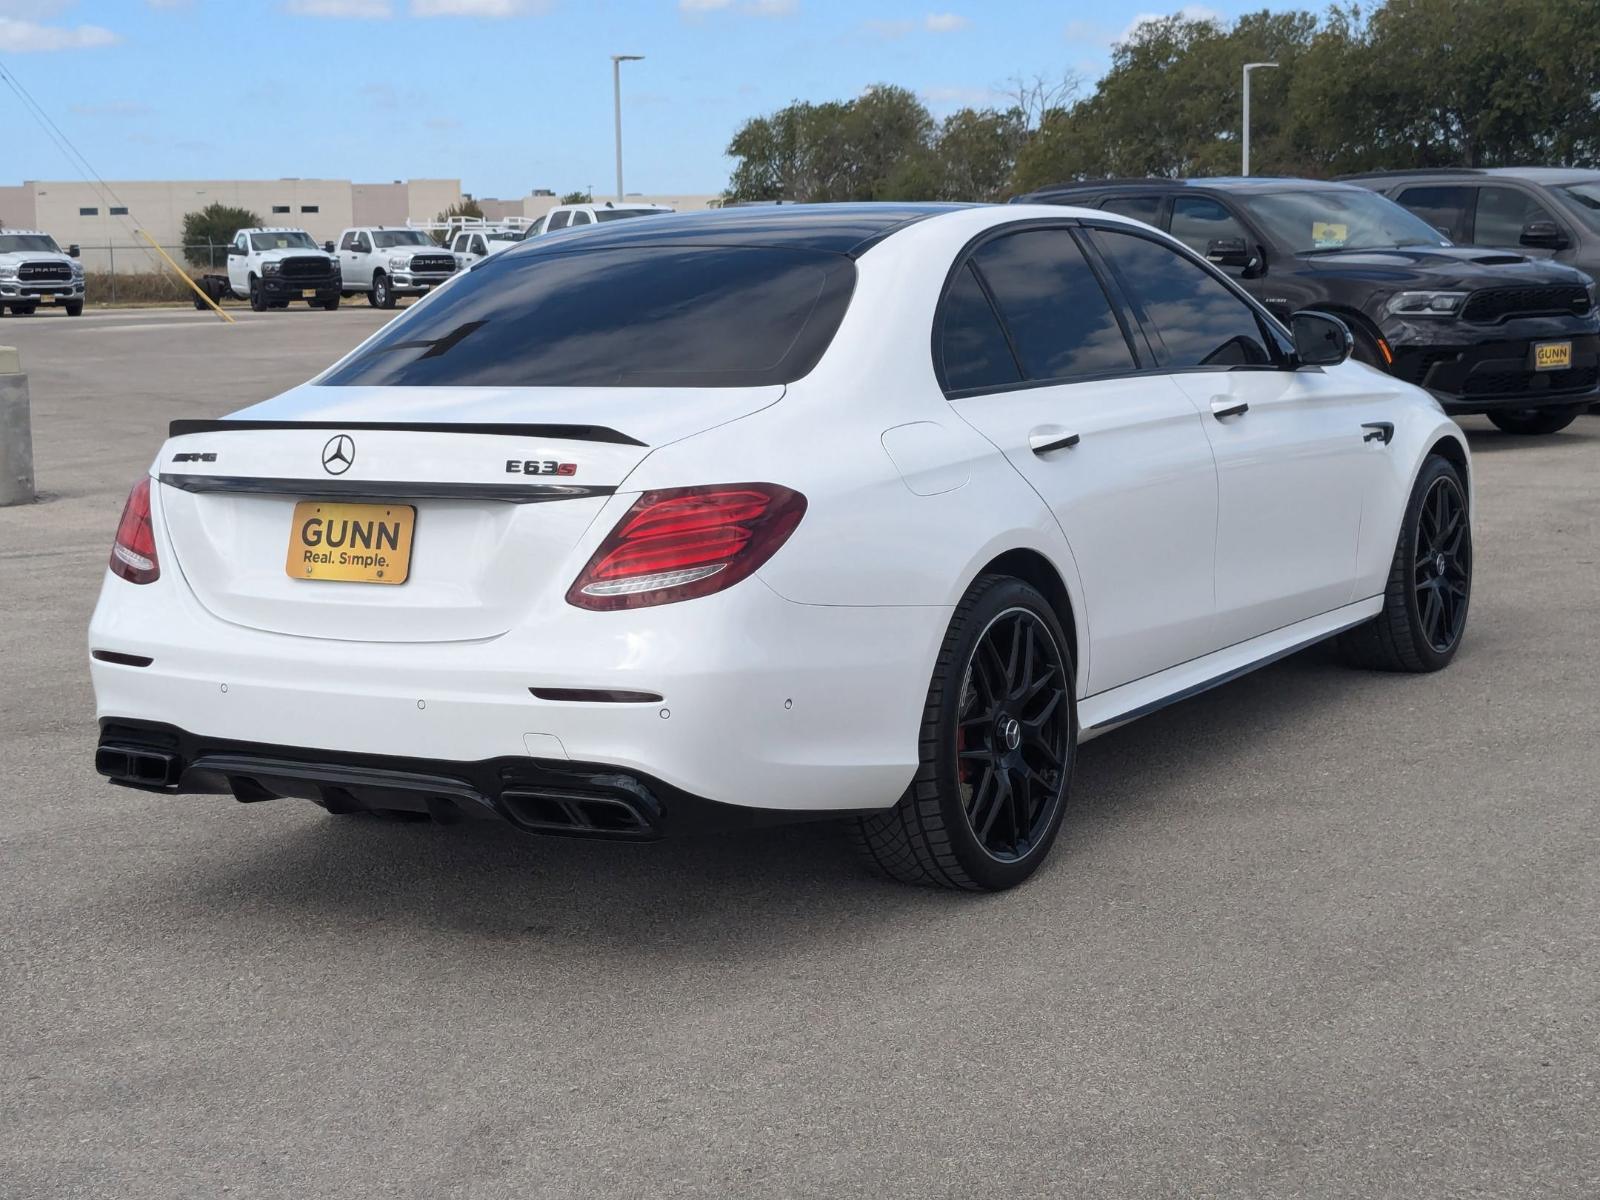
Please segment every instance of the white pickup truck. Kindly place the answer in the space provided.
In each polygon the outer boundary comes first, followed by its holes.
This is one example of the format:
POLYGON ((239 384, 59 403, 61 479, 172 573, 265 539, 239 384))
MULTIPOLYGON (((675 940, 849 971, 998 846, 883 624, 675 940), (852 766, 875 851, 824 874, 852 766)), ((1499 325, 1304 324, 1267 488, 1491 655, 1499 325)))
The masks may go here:
POLYGON ((464 270, 485 258, 519 243, 526 236, 531 236, 530 231, 519 228, 489 228, 463 228, 453 233, 447 245, 460 270, 464 270))
POLYGON ((49 234, 34 230, 0 229, 0 314, 8 309, 13 315, 26 316, 32 314, 42 302, 63 306, 68 316, 81 316, 85 295, 84 269, 76 261, 78 246, 72 245, 64 253, 49 234))
MULTIPOLYGON (((195 283, 215 301, 230 297, 248 300, 254 312, 285 308, 294 300, 305 300, 311 308, 338 309, 343 290, 338 259, 333 255, 331 242, 319 247, 306 231, 287 228, 240 229, 227 249, 227 276, 210 273, 195 277, 195 283)), ((205 305, 197 298, 194 306, 201 309, 205 305)))
POLYGON ((676 211, 669 206, 638 203, 587 203, 559 205, 551 209, 544 219, 538 233, 549 233, 570 228, 577 228, 624 219, 672 213, 676 211))
POLYGON ((345 230, 340 237, 337 248, 342 274, 344 294, 347 298, 364 291, 372 307, 391 309, 399 295, 422 295, 451 279, 457 269, 457 260, 449 250, 441 249, 429 234, 419 229, 387 227, 358 227, 345 230))

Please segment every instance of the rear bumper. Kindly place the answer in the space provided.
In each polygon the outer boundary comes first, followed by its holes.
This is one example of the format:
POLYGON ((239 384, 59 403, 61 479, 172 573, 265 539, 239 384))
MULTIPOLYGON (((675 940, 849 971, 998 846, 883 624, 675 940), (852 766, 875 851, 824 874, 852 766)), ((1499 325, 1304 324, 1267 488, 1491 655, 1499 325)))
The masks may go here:
POLYGON ((915 772, 921 709, 949 610, 936 607, 850 607, 795 604, 778 596, 757 577, 711 597, 631 612, 591 613, 557 600, 503 636, 464 642, 354 642, 266 633, 221 620, 204 609, 169 558, 158 581, 140 587, 108 575, 90 629, 90 649, 131 657, 134 662, 90 660, 101 723, 171 727, 204 737, 206 744, 266 746, 278 757, 358 762, 404 758, 456 764, 506 761, 583 764, 735 807, 787 811, 846 811, 892 806, 915 772), (602 689, 648 694, 646 699, 604 698, 602 689))
POLYGON ((518 756, 476 761, 435 760, 401 756, 340 753, 212 738, 172 726, 146 722, 104 721, 95 757, 96 770, 115 784, 163 794, 230 794, 244 804, 279 798, 308 798, 333 812, 400 811, 424 814, 444 823, 473 819, 498 819, 529 834, 648 842, 668 834, 743 828, 785 819, 785 815, 715 803, 692 795, 652 777, 603 765, 518 756))

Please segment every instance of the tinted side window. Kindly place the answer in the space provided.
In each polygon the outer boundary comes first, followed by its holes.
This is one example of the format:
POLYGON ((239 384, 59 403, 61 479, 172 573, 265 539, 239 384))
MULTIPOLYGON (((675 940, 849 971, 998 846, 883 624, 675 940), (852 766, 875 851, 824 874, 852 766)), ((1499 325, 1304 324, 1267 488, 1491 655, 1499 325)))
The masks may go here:
POLYGON ((1123 284, 1157 335, 1157 352, 1164 366, 1175 368, 1270 364, 1273 360, 1254 311, 1213 275, 1175 250, 1140 236, 1096 229, 1094 239, 1111 260, 1123 284))
POLYGON ((1038 229, 1002 236, 979 247, 971 260, 989 288, 1014 344, 1025 376, 1031 380, 1065 379, 1134 369, 1136 364, 1111 305, 1070 232, 1063 229, 1038 229))
POLYGON ((561 211, 550 215, 546 232, 554 231, 566 228, 571 217, 571 213, 567 211, 561 211))
POLYGON ((659 402, 671 404, 671 388, 761 386, 795 381, 816 366, 843 318, 855 280, 855 262, 843 255, 791 249, 709 246, 651 246, 583 251, 583 239, 554 239, 544 245, 492 256, 379 333, 351 359, 322 379, 327 385, 643 387, 663 389, 659 402))
POLYGON ((1529 196, 1518 189, 1496 186, 1483 186, 1478 193, 1473 244, 1500 247, 1519 247, 1522 228, 1533 221, 1554 221, 1550 213, 1529 196))
POLYGON ((1472 188, 1457 186, 1420 186, 1403 189, 1395 198, 1399 203, 1432 226, 1443 231, 1452 241, 1466 242, 1467 214, 1471 206, 1472 188))
POLYGON ((992 388, 1020 382, 1022 377, 994 311, 969 262, 958 274, 947 293, 941 310, 938 337, 939 364, 943 385, 950 390, 992 388))
POLYGON ((1174 198, 1170 231, 1173 236, 1204 256, 1211 241, 1222 239, 1247 239, 1247 234, 1243 226, 1216 200, 1198 196, 1182 196, 1174 198))
POLYGON ((340 249, 346 251, 354 251, 356 244, 356 235, 354 231, 347 231, 341 240, 340 249))
POLYGON ((1161 202, 1160 195, 1117 196, 1107 200, 1100 205, 1101 210, 1139 220, 1152 225, 1158 224, 1161 202))
POLYGON ((585 225, 593 222, 589 213, 583 210, 578 210, 572 213, 571 226, 585 225))

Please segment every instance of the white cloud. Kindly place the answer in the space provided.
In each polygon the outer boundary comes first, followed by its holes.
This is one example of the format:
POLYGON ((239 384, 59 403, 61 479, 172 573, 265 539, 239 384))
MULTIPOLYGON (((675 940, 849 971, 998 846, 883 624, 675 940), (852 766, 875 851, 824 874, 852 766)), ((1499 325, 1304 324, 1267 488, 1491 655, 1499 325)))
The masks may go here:
POLYGON ((678 7, 681 14, 692 17, 700 17, 710 13, 728 11, 766 17, 778 17, 791 15, 799 9, 798 0, 678 0, 678 7))
POLYGON ((970 26, 970 19, 958 13, 930 13, 921 19, 873 19, 865 22, 864 27, 868 33, 886 40, 897 40, 919 30, 935 33, 955 32, 970 26))
POLYGON ((116 44, 123 39, 111 30, 96 25, 60 26, 47 25, 32 20, 0 16, 0 51, 12 53, 47 52, 102 47, 116 44))
POLYGON ((968 27, 971 23, 969 18, 958 13, 930 13, 925 19, 924 24, 926 29, 931 32, 954 32, 968 27))
POLYGON ((289 13, 302 16, 350 19, 385 19, 393 15, 390 0, 287 0, 286 8, 289 13))
POLYGON ((420 17, 460 17, 507 18, 547 9, 549 0, 410 0, 410 10, 412 15, 420 17))

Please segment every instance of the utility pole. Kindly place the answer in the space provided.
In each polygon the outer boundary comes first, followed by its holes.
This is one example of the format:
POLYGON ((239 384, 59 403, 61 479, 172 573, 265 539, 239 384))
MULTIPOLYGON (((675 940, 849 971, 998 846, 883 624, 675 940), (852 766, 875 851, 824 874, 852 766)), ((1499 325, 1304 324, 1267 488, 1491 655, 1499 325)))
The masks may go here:
POLYGON ((620 92, 620 64, 625 61, 640 61, 645 56, 637 55, 614 55, 610 55, 613 67, 614 113, 616 170, 616 201, 622 202, 625 196, 624 191, 622 145, 622 126, 620 92))
POLYGON ((1242 176, 1248 177, 1251 173, 1250 154, 1250 72, 1257 69, 1276 68, 1279 64, 1272 62, 1245 63, 1243 69, 1242 110, 1242 176))

